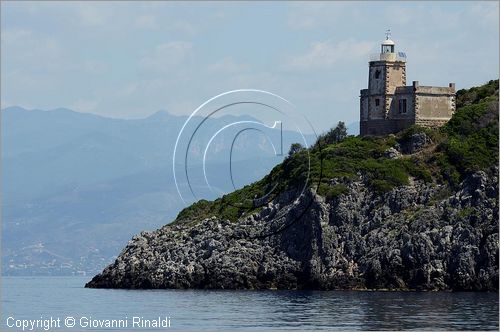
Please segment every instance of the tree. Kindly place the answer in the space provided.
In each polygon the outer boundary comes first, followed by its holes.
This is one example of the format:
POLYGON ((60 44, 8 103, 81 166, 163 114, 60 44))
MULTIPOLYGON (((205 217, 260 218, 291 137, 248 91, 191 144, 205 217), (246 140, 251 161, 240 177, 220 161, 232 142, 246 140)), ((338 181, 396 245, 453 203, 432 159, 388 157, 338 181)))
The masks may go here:
POLYGON ((300 143, 293 143, 290 148, 289 153, 288 151, 288 156, 291 156, 305 149, 304 148, 300 143))
POLYGON ((333 131, 332 135, 333 143, 335 143, 339 142, 343 140, 347 137, 347 129, 344 122, 340 121, 339 121, 336 127, 333 131))
POLYGON ((343 140, 347 137, 347 129, 344 122, 340 121, 339 121, 336 127, 329 130, 326 134, 322 134, 318 139, 318 143, 322 144, 320 145, 325 145, 337 143, 343 140))

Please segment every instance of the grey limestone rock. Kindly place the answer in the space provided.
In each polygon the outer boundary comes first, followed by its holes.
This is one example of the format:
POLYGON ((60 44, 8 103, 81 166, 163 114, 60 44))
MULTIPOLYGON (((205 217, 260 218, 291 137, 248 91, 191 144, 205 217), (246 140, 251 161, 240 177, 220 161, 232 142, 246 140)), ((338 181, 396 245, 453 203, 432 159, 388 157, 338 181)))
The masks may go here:
POLYGON ((443 186, 412 180, 410 185, 396 188, 384 194, 375 194, 366 186, 361 176, 358 180, 336 179, 331 183, 343 183, 349 191, 328 201, 309 190, 297 204, 293 204, 293 195, 285 195, 255 214, 244 217, 234 223, 214 217, 195 223, 178 223, 165 226, 153 232, 143 232, 132 239, 114 262, 91 280, 85 287, 108 288, 209 288, 232 289, 368 289, 427 290, 498 290, 498 176, 479 172, 465 179, 458 190, 453 191, 443 186), (283 230, 269 236, 251 237, 261 229, 278 229, 283 224, 283 230), (293 219, 305 206, 309 207, 299 220, 293 219))

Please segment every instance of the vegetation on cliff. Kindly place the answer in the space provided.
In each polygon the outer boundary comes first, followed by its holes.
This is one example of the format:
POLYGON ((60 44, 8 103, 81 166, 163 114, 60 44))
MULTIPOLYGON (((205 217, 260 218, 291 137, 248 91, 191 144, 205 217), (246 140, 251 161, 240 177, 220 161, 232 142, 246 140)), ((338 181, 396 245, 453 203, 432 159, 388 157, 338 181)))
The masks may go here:
POLYGON ((341 184, 335 184, 331 180, 335 178, 353 178, 361 174, 369 186, 376 192, 382 194, 398 186, 408 184, 411 177, 429 182, 444 184, 455 189, 465 177, 479 170, 488 171, 493 166, 498 165, 498 103, 499 81, 493 80, 482 86, 458 91, 456 101, 457 110, 452 119, 442 128, 434 129, 413 126, 397 134, 384 137, 372 137, 346 136, 343 123, 339 123, 336 128, 321 136, 313 146, 306 149, 299 146, 293 146, 288 157, 261 180, 213 201, 202 200, 181 211, 175 222, 197 222, 214 215, 222 219, 234 220, 259 208, 254 205, 253 198, 262 196, 269 192, 278 193, 301 188, 305 185, 314 187, 321 196, 332 199, 346 192, 346 188, 341 184))
POLYGON ((380 289, 401 290, 498 291, 498 81, 493 81, 482 87, 459 91, 457 100, 459 108, 451 121, 444 127, 436 130, 414 127, 387 137, 346 137, 342 124, 320 137, 315 145, 307 149, 294 145, 287 158, 262 180, 212 202, 200 201, 180 213, 176 221, 152 232, 142 232, 134 237, 113 263, 87 283, 86 287, 109 288, 294 289, 380 289), (258 210, 253 199, 276 184, 276 192, 284 193, 258 210), (294 199, 306 180, 309 187, 299 199, 294 199))

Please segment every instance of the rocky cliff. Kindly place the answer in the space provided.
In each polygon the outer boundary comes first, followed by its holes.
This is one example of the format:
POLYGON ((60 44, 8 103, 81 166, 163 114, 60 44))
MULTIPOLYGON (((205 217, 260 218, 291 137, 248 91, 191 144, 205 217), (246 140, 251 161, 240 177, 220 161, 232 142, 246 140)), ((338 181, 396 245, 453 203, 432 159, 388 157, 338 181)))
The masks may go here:
POLYGON ((300 204, 270 204, 259 213, 233 223, 212 217, 194 225, 182 224, 168 225, 154 232, 143 232, 132 239, 115 262, 88 283, 86 287, 127 288, 183 288, 266 289, 270 288, 363 289, 480 290, 498 290, 498 178, 479 171, 467 178, 456 192, 448 192, 446 188, 414 181, 409 185, 396 188, 383 195, 376 195, 364 184, 362 179, 342 181, 349 191, 328 202, 311 191, 301 198, 305 201, 312 199, 312 204, 304 215, 280 233, 257 239, 250 235, 253 226, 260 229, 262 222, 270 222, 282 210, 286 210, 288 215, 294 215, 294 209, 301 209, 300 204), (238 234, 245 230, 248 234, 238 234))
POLYGON ((411 129, 397 136, 376 139, 346 138, 341 142, 328 142, 328 135, 319 139, 329 145, 324 148, 312 147, 312 180, 317 179, 317 169, 321 169, 318 187, 311 186, 297 199, 296 190, 287 190, 260 209, 242 213, 232 201, 250 197, 273 182, 292 187, 302 173, 303 155, 300 149, 261 181, 213 202, 202 201, 181 212, 175 222, 153 232, 143 232, 132 239, 113 264, 91 280, 85 287, 108 288, 210 288, 233 289, 374 289, 419 290, 498 290, 498 96, 498 81, 493 81, 489 96, 478 97, 483 90, 461 93, 458 97, 467 102, 443 130, 411 129))

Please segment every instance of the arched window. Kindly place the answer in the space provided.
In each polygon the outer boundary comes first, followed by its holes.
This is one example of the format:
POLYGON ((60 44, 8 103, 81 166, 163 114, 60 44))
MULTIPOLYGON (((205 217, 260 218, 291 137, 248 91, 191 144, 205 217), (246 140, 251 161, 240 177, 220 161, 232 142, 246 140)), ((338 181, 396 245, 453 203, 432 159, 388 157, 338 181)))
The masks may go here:
POLYGON ((380 77, 381 72, 378 68, 375 72, 375 79, 379 79, 380 77))

